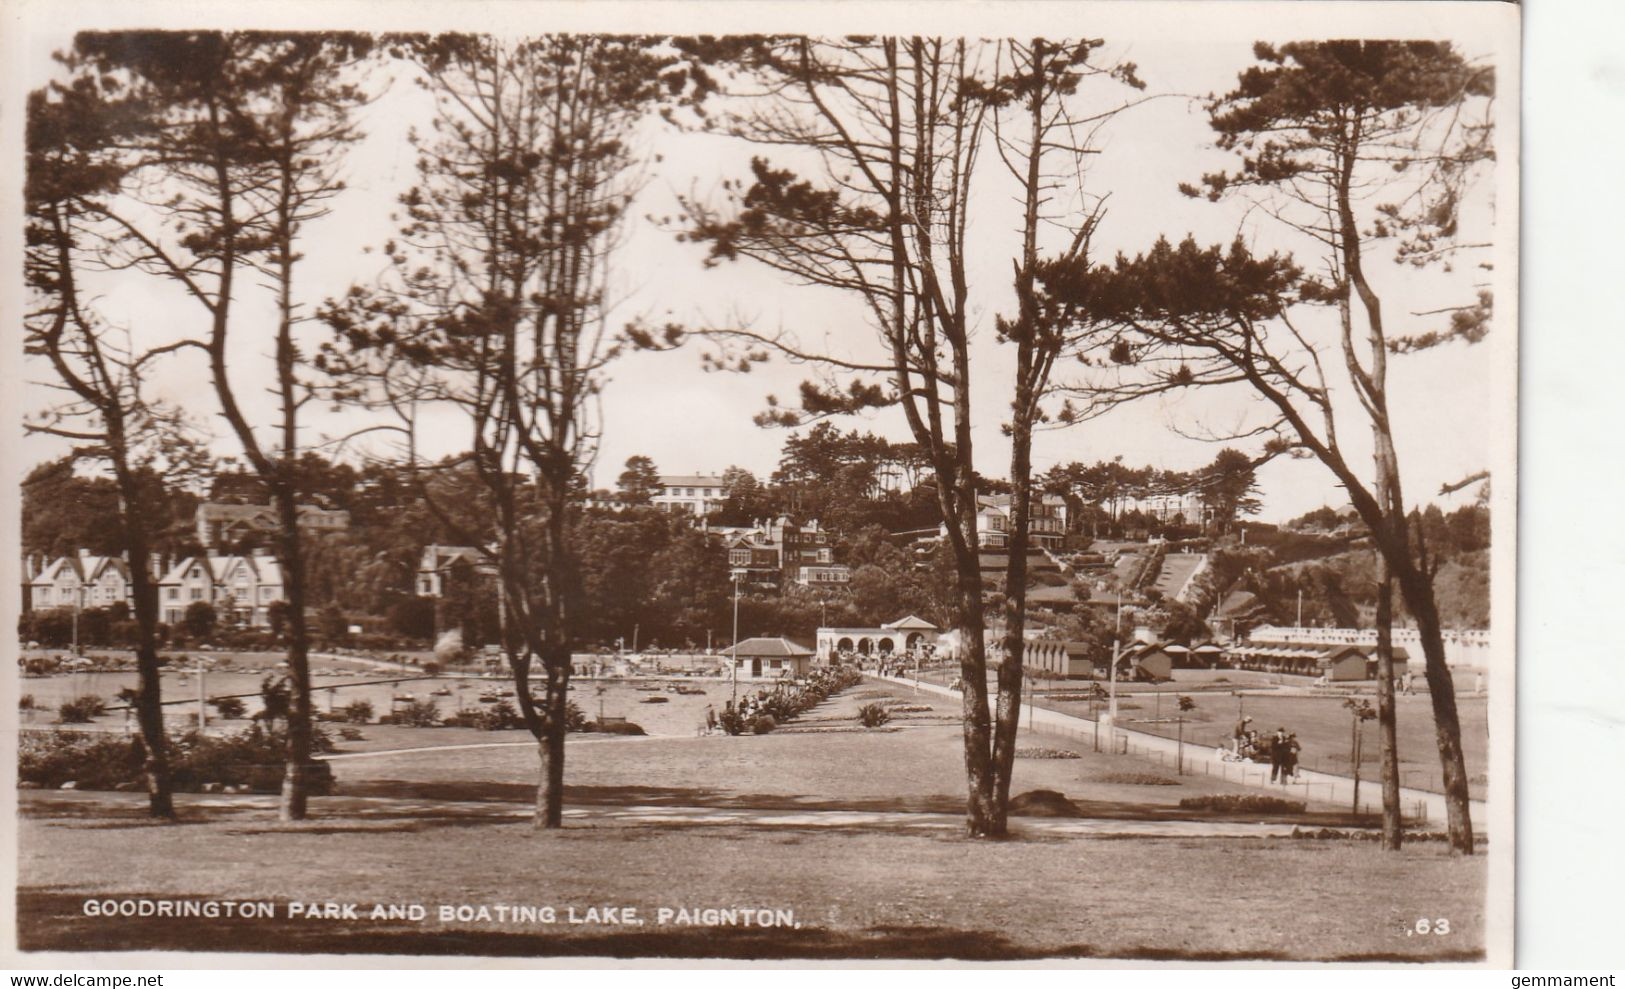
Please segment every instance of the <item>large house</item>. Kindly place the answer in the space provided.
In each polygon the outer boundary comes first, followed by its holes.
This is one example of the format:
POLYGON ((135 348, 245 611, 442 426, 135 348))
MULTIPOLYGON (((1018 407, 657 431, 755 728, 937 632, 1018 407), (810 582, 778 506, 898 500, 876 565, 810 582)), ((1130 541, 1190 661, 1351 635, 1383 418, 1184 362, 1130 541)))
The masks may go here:
MULTIPOLYGON (((720 475, 660 475, 647 503, 663 511, 695 516, 702 519, 722 507, 730 492, 720 475)), ((634 506, 624 493, 615 491, 596 491, 586 496, 585 505, 589 508, 617 511, 634 506)))
POLYGON ((1199 492, 1155 492, 1138 497, 1131 496, 1123 498, 1120 503, 1123 512, 1137 511, 1148 517, 1166 523, 1177 519, 1189 525, 1201 525, 1206 517, 1206 509, 1199 492))
POLYGON ((723 536, 730 569, 743 572, 743 579, 756 584, 780 586, 784 580, 808 586, 840 586, 850 582, 850 568, 836 561, 830 535, 815 520, 804 525, 793 523, 787 516, 759 522, 753 528, 728 532, 723 536))
POLYGON ((76 554, 41 563, 29 562, 29 569, 37 568, 25 583, 24 610, 47 610, 57 608, 87 608, 108 607, 120 602, 131 604, 131 590, 128 563, 121 557, 92 555, 88 550, 82 549, 76 554))
MULTIPOLYGON (((207 549, 218 549, 229 546, 247 537, 275 532, 280 524, 275 506, 214 503, 199 504, 195 517, 199 542, 207 549)), ((301 529, 318 533, 348 530, 350 521, 349 512, 307 504, 296 508, 301 529)))
MULTIPOLYGON (((1059 549, 1066 532, 1066 503, 1060 496, 1052 494, 1035 494, 1030 503, 1029 542, 1036 549, 1059 549)), ((1010 494, 978 496, 977 528, 978 544, 983 549, 999 550, 1008 547, 1012 507, 1010 494)))
POLYGON ((159 581, 159 617, 166 625, 182 622, 188 609, 194 602, 205 601, 213 605, 220 623, 269 627, 271 604, 285 600, 282 572, 277 560, 264 550, 247 555, 208 555, 182 558, 159 581))
POLYGON ((721 475, 660 475, 657 491, 651 496, 650 503, 664 511, 693 515, 704 517, 721 508, 729 493, 721 475))

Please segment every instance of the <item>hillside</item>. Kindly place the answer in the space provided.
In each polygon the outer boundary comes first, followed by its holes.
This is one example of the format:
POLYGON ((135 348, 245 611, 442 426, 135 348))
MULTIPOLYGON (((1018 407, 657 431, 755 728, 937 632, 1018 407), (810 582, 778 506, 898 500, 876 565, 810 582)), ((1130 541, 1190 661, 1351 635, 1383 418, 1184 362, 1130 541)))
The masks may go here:
MULTIPOLYGON (((1268 570, 1268 593, 1262 595, 1277 620, 1291 622, 1296 620, 1297 590, 1303 590, 1303 616, 1305 623, 1316 624, 1327 621, 1341 627, 1369 626, 1375 619, 1377 581, 1380 577, 1380 566, 1375 550, 1359 549, 1277 566, 1268 570)), ((1435 581, 1435 594, 1442 624, 1448 628, 1489 628, 1489 562, 1487 550, 1457 555, 1440 566, 1435 581)), ((1401 597, 1395 593, 1395 611, 1397 620, 1404 621, 1410 617, 1401 597)))

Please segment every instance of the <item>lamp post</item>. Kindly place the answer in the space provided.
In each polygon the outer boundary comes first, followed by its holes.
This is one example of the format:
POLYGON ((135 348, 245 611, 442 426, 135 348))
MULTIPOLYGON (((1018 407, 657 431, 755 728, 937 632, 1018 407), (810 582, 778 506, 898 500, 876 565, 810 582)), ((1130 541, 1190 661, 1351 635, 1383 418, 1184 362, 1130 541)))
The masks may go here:
POLYGON ((1111 661, 1109 670, 1108 719, 1109 734, 1108 740, 1111 747, 1115 752, 1115 731, 1118 712, 1115 685, 1120 652, 1122 600, 1120 589, 1118 597, 1111 661))
POLYGON ((730 659, 732 690, 731 703, 736 706, 737 700, 737 690, 738 656, 737 652, 739 629, 739 603, 740 581, 745 571, 737 569, 731 571, 734 587, 733 616, 733 637, 730 652, 730 659))

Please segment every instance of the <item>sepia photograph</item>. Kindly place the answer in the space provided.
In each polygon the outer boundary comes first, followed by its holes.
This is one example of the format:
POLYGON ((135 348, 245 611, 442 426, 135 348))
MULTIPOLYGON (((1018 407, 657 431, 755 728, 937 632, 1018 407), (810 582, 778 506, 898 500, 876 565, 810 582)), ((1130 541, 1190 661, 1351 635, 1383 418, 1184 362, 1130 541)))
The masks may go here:
POLYGON ((1507 967, 1512 961, 1517 593, 1519 9, 1506 3, 1180 2, 1136 4, 373 4, 27 8, 10 33, 7 321, 8 611, 16 632, 2 715, 15 746, 14 962, 71 952, 87 967, 162 952, 167 964, 276 966, 314 955, 409 967, 420 957, 550 964, 679 959, 725 964, 1310 962, 1507 967))

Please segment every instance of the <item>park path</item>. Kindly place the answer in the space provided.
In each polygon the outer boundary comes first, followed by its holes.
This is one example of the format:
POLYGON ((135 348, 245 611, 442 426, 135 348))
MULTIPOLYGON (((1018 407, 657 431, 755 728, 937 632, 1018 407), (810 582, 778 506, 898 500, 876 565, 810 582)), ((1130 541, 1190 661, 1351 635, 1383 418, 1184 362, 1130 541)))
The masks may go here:
MULTIPOLYGON (((1188 744, 1183 745, 1183 764, 1187 772, 1197 772, 1242 785, 1337 806, 1351 806, 1355 800, 1353 778, 1299 768, 1299 782, 1282 784, 1269 781, 1269 767, 1257 763, 1221 761, 1211 747, 1188 744)), ((1024 718, 1037 729, 1081 740, 1094 738, 1097 732, 1109 734, 1113 729, 1086 718, 1034 706, 1024 718)), ((1120 727, 1116 731, 1118 751, 1144 755, 1170 765, 1181 756, 1178 740, 1120 727)), ((1400 799, 1403 814, 1441 825, 1447 818, 1444 794, 1401 786, 1400 799)), ((895 676, 882 677, 865 673, 868 678, 944 697, 958 698, 958 692, 946 686, 895 676)), ((1362 780, 1359 811, 1367 814, 1381 810, 1380 784, 1376 779, 1362 780)), ((1472 800, 1468 809, 1478 830, 1482 830, 1488 820, 1486 801, 1472 800)))

